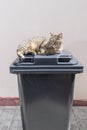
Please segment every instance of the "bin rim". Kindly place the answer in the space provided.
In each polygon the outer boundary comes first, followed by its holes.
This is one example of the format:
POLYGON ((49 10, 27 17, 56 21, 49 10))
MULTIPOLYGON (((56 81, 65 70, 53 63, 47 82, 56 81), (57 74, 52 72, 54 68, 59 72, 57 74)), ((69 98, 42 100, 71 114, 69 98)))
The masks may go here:
POLYGON ((32 63, 33 62, 29 62, 25 63, 27 62, 24 63, 24 61, 22 62, 21 63, 18 57, 17 57, 10 66, 10 73, 17 74, 53 74, 62 73, 62 74, 64 73, 71 74, 69 73, 74 74, 83 72, 83 66, 78 60, 73 57, 71 53, 65 50, 64 49, 63 53, 59 54, 49 55, 45 56, 47 55, 37 55, 33 57, 30 58, 34 58, 34 60, 30 59, 33 61, 36 61, 32 63), (66 55, 69 59, 70 57, 70 62, 60 62, 59 64, 58 59, 59 58, 64 57, 62 56, 66 57, 66 55))

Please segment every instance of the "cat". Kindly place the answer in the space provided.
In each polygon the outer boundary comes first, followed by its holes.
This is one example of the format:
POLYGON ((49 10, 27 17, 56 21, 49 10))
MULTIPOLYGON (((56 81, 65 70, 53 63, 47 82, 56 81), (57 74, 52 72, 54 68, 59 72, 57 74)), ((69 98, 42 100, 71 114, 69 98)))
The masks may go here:
POLYGON ((20 45, 17 49, 17 54, 20 58, 24 59, 25 58, 25 54, 32 53, 35 55, 37 54, 42 55, 46 55, 58 53, 61 53, 63 49, 62 43, 62 39, 63 35, 62 33, 57 34, 59 35, 55 35, 51 33, 50 32, 51 37, 48 39, 45 38, 47 37, 43 37, 35 38, 33 39, 28 42, 23 46, 21 47, 20 45))

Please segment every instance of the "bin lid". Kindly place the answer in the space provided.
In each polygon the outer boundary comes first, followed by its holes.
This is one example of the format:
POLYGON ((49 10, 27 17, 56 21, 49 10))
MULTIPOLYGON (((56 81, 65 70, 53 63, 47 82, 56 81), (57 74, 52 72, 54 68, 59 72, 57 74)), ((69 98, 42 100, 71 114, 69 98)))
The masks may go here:
POLYGON ((20 59, 19 57, 17 58, 16 59, 11 65, 10 68, 10 72, 16 74, 27 74, 27 73, 31 74, 35 73, 37 74, 44 73, 42 74, 46 73, 44 74, 55 73, 53 74, 60 73, 79 73, 83 72, 83 67, 79 62, 79 61, 75 59, 72 55, 72 54, 65 50, 63 52, 59 54, 47 55, 35 55, 35 56, 31 54, 29 54, 25 55, 25 59, 20 59))

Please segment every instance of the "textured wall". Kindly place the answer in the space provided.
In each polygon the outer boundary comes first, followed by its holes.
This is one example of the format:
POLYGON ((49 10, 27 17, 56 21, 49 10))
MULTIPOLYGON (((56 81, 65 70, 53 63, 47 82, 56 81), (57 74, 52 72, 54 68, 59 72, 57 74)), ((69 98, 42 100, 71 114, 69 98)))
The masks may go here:
POLYGON ((40 36, 44 35, 45 36, 49 36, 49 32, 57 33, 59 32, 63 32, 64 36, 64 47, 73 53, 76 58, 78 58, 85 67, 84 72, 84 74, 78 75, 76 76, 75 91, 75 99, 87 99, 87 72, 86 74, 87 68, 87 60, 86 56, 87 52, 87 0, 35 0, 13 0, 15 1, 9 0, 1 0, 0 3, 0 55, 0 61, 1 59, 0 66, 0 96, 5 96, 3 97, 9 96, 14 97, 18 96, 17 86, 16 75, 13 75, 9 74, 9 66, 10 64, 16 56, 16 49, 18 44, 22 42, 23 42, 30 37, 35 36, 40 36))

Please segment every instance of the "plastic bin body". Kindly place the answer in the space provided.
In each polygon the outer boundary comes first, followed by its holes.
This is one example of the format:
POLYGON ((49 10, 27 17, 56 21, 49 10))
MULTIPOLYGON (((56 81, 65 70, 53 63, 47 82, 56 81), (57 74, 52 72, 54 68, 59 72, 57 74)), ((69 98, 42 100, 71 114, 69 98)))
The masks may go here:
MULTIPOLYGON (((63 63, 60 63, 57 65, 50 60, 49 56, 48 56, 47 62, 45 58, 44 63, 42 63, 44 61, 42 60, 39 65, 38 64, 37 66, 38 62, 36 62, 37 64, 34 63, 33 65, 31 64, 27 65, 27 61, 23 64, 17 64, 18 61, 14 62, 10 67, 11 73, 16 73, 18 78, 18 83, 20 99, 21 113, 22 118, 23 130, 69 130, 70 128, 70 120, 72 109, 73 96, 74 84, 75 74, 83 71, 83 68, 81 64, 76 60, 72 60, 74 64, 70 64, 70 60, 69 62, 64 64, 64 60, 63 63), (47 64, 48 59, 49 61, 47 64)), ((36 57, 37 60, 44 56, 40 56, 39 58, 36 57)), ((56 59, 58 58, 53 58, 56 59)), ((54 62, 56 61, 55 59, 54 62)))
POLYGON ((20 75, 20 74, 18 75, 19 89, 21 100, 21 110, 22 114, 23 126, 24 130, 64 130, 68 130, 69 126, 70 117, 72 102, 73 100, 74 74, 34 74, 24 74, 20 75))

